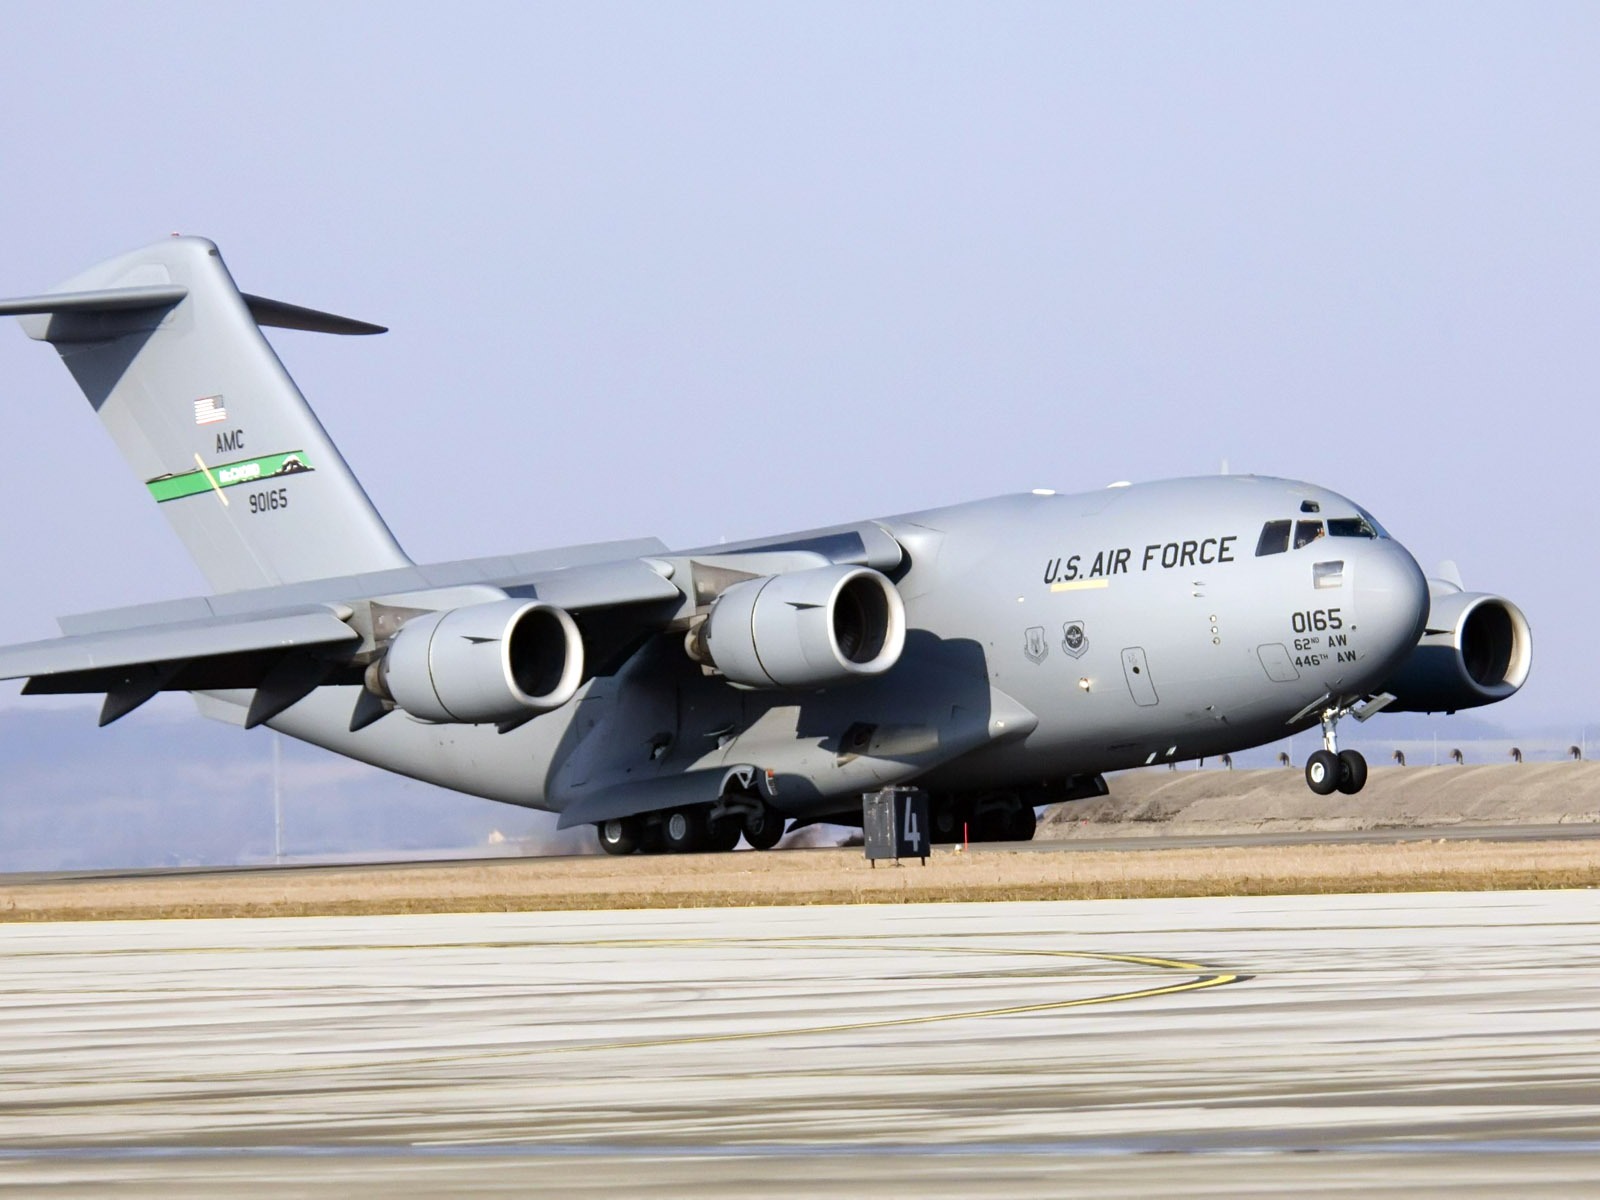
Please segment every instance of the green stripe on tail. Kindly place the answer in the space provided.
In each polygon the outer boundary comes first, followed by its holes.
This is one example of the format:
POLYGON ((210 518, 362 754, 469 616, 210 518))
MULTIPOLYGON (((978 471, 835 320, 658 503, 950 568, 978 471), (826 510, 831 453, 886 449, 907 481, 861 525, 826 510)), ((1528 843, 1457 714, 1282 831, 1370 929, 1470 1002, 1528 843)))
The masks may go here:
POLYGON ((160 503, 230 487, 261 482, 278 477, 313 471, 304 451, 297 450, 233 462, 177 475, 166 475, 147 481, 146 485, 155 500, 160 503))

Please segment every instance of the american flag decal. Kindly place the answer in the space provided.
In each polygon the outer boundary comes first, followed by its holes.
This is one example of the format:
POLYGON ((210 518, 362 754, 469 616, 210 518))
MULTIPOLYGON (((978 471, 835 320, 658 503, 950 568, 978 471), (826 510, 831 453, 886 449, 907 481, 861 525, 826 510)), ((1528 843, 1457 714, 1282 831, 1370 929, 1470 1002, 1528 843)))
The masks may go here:
POLYGON ((201 425, 227 421, 227 414, 221 394, 198 399, 194 401, 194 415, 196 424, 201 425))

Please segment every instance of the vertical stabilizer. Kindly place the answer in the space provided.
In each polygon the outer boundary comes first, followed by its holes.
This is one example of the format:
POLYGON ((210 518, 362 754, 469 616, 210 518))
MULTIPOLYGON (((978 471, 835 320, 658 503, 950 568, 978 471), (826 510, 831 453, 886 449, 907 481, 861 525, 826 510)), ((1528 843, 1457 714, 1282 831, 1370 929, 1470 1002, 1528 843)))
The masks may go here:
POLYGON ((96 266, 44 296, 0 303, 0 313, 19 314, 29 336, 53 343, 154 503, 158 504, 214 589, 227 591, 405 566, 409 562, 259 329, 260 323, 338 333, 382 332, 379 327, 240 294, 213 243, 198 237, 175 237, 96 266))

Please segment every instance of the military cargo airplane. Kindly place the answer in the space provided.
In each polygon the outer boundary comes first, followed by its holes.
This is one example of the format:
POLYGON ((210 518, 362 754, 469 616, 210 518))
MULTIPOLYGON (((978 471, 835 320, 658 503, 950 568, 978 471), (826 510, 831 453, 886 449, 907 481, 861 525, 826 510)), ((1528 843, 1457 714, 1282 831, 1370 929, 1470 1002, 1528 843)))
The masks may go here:
POLYGON ((0 650, 0 678, 26 678, 25 693, 103 693, 102 725, 123 717, 161 691, 192 692, 202 713, 249 728, 261 725, 370 764, 477 796, 557 813, 560 827, 592 825, 608 853, 772 848, 788 827, 819 821, 860 824, 863 792, 913 782, 930 792, 934 840, 1031 838, 1039 805, 1106 793, 1105 771, 1225 754, 1320 726, 1324 743, 1304 767, 1314 793, 1359 792, 1368 774, 1362 755, 1336 745, 1339 720, 1402 710, 1456 710, 1508 698, 1528 677, 1532 635, 1514 603, 1423 575, 1410 554, 1365 509, 1320 486, 1253 475, 1182 479, 1065 495, 1041 490, 717 547, 673 551, 653 538, 419 566, 404 554, 261 332, 263 326, 343 334, 383 333, 381 327, 240 292, 210 240, 176 236, 96 266, 45 294, 1 303, 31 337, 53 344, 137 476, 199 565, 213 594, 61 619, 62 637, 0 650))

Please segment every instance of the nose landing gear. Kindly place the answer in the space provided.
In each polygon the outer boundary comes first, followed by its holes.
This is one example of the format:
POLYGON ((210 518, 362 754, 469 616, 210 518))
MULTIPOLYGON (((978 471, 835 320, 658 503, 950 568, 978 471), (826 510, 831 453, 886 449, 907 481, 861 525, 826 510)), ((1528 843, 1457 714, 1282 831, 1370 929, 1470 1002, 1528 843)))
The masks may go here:
MULTIPOLYGON (((1307 759, 1305 775, 1308 786, 1316 794, 1327 795, 1337 791, 1352 795, 1361 791, 1367 781, 1368 769, 1365 757, 1355 750, 1337 751, 1336 728, 1338 719, 1355 711, 1353 705, 1335 705, 1322 709, 1321 714, 1324 748, 1315 752, 1307 759)), ((1363 719, 1363 712, 1355 712, 1357 720, 1363 719)))

